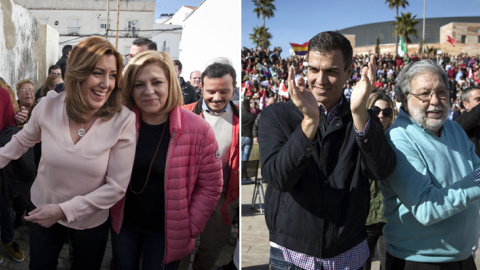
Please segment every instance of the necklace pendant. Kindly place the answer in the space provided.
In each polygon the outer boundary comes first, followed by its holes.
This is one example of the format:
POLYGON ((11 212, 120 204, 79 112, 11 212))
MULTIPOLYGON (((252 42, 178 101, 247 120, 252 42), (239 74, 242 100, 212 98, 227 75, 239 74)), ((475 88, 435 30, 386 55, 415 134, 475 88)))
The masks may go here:
POLYGON ((83 126, 78 130, 78 133, 77 131, 78 136, 83 137, 86 133, 86 132, 83 126))

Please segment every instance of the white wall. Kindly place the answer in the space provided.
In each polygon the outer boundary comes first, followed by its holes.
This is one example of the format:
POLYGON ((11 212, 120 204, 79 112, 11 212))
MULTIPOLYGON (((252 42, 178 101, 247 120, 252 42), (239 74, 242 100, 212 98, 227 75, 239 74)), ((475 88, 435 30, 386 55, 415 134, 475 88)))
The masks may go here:
POLYGON ((181 25, 168 25, 156 23, 153 25, 153 29, 164 29, 164 30, 180 28, 180 30, 169 31, 159 32, 154 34, 151 38, 157 45, 158 51, 162 51, 167 51, 174 60, 179 58, 179 51, 180 41, 182 34, 181 25), (167 49, 165 50, 163 48, 164 42, 165 42, 167 49))
POLYGON ((59 50, 58 46, 56 46, 59 42, 59 32, 49 25, 46 25, 46 29, 47 31, 46 36, 46 40, 47 44, 49 44, 47 48, 46 49, 46 55, 47 69, 45 75, 47 75, 48 71, 48 67, 57 63, 59 53, 61 54, 61 50, 59 51, 59 50))
POLYGON ((183 6, 165 23, 175 25, 183 25, 184 20, 192 13, 193 9, 191 7, 187 7, 183 6))
MULTIPOLYGON (((30 0, 16 0, 31 11, 40 22, 48 24, 59 32, 61 36, 59 40, 57 60, 61 57, 61 51, 63 47, 68 44, 73 46, 85 38, 83 37, 69 35, 70 24, 72 20, 78 20, 79 35, 105 35, 106 29, 99 26, 106 23, 107 15, 107 1, 89 0, 76 1, 54 0, 44 0, 40 1, 30 0)), ((120 1, 119 31, 118 51, 122 54, 126 54, 133 40, 132 36, 126 36, 127 32, 123 31, 128 29, 127 25, 128 21, 137 21, 136 29, 141 30, 151 30, 154 19, 155 1, 124 1, 120 1)), ((110 7, 109 17, 110 29, 114 30, 117 29, 117 1, 110 0, 110 7)), ((109 41, 115 46, 115 31, 109 31, 109 41)), ((137 36, 146 36, 153 33, 139 31, 137 36)))
POLYGON ((30 78, 37 82, 37 52, 31 48, 36 48, 39 37, 39 31, 34 16, 26 9, 16 4, 11 0, 2 0, 0 3, 0 22, 2 22, 0 25, 0 48, 0 76, 11 86, 15 89, 16 82, 25 78, 30 78))
POLYGON ((190 73, 195 70, 204 70, 206 64, 210 59, 221 56, 230 58, 237 73, 237 86, 239 86, 241 79, 241 57, 240 53, 241 49, 241 0, 205 0, 184 22, 184 28, 182 32, 182 37, 180 45, 180 60, 183 66, 182 76, 188 81, 190 73))

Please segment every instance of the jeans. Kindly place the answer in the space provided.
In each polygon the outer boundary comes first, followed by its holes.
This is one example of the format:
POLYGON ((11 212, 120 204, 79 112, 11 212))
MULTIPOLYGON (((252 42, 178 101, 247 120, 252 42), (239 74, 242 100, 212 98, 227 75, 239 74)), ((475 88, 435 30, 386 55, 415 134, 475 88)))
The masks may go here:
POLYGON ((301 270, 303 269, 299 267, 289 262, 288 262, 284 259, 282 250, 279 249, 274 247, 270 247, 270 256, 269 269, 272 270, 301 270))
POLYGON ((142 259, 142 270, 155 269, 162 269, 173 270, 177 269, 178 261, 176 261, 163 265, 165 250, 165 234, 166 233, 144 229, 128 222, 123 223, 119 234, 116 234, 112 229, 111 231, 112 247, 115 270, 135 270, 140 268, 140 259, 142 259))
POLYGON ((248 137, 241 137, 241 142, 242 152, 241 161, 248 161, 252 149, 253 143, 253 139, 248 137))
POLYGON ((73 260, 71 266, 71 270, 96 269, 100 269, 102 263, 106 245, 107 244, 110 220, 108 220, 100 225, 90 229, 78 230, 69 228, 57 223, 48 228, 46 228, 36 223, 30 222, 29 226, 30 248, 30 264, 29 266, 31 270, 57 270, 58 257, 68 235, 70 235, 73 248, 73 260))
POLYGON ((0 215, 1 237, 1 242, 5 243, 9 243, 13 241, 14 233, 14 224, 16 216, 16 212, 11 208, 13 207, 3 208, 3 206, 0 210, 1 211, 0 215))
POLYGON ((409 261, 398 258, 391 255, 387 250, 386 257, 386 269, 391 270, 441 270, 445 269, 454 270, 477 270, 476 266, 472 256, 471 256, 466 259, 462 261, 451 262, 443 263, 429 263, 409 261))

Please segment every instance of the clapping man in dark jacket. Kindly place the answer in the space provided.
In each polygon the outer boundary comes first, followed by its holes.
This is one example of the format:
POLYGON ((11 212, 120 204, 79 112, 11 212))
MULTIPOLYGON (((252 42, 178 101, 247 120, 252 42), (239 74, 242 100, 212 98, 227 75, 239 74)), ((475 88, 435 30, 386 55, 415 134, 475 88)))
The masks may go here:
POLYGON ((262 112, 259 128, 259 143, 263 177, 269 180, 266 195, 266 222, 269 229, 271 246, 270 255, 271 269, 279 269, 284 266, 295 266, 304 269, 352 269, 360 269, 369 255, 366 237, 365 224, 368 213, 370 196, 368 179, 380 180, 388 176, 394 169, 396 162, 395 154, 385 139, 382 125, 374 113, 366 111, 366 103, 375 82, 375 63, 374 58, 362 71, 362 76, 351 95, 350 105, 343 95, 343 86, 353 73, 352 48, 349 41, 338 32, 322 32, 309 40, 308 57, 308 89, 304 86, 297 87, 294 82, 293 67, 289 71, 288 83, 292 101, 271 105, 262 112))

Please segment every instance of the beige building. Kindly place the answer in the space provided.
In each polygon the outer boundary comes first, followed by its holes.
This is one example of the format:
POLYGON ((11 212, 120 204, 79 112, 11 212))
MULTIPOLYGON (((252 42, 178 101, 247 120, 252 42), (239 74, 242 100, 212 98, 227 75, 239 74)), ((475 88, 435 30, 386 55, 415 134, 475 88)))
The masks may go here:
MULTIPOLYGON (((454 54, 467 53, 470 55, 475 55, 480 54, 480 17, 455 17, 453 18, 426 18, 426 24, 425 45, 429 47, 434 47, 445 53, 454 54), (448 35, 455 40, 455 47, 447 41, 448 35)), ((380 36, 380 49, 381 53, 389 53, 394 54, 395 48, 393 32, 394 26, 389 22, 378 23, 356 26, 340 30, 342 34, 346 35, 354 47, 354 53, 360 53, 364 54, 370 51, 375 52, 375 45, 376 37, 380 36)), ((407 44, 409 53, 418 53, 420 39, 422 35, 422 24, 421 20, 416 26, 418 37, 409 36, 412 40, 411 44, 407 44)))

